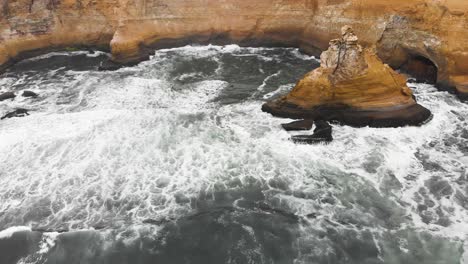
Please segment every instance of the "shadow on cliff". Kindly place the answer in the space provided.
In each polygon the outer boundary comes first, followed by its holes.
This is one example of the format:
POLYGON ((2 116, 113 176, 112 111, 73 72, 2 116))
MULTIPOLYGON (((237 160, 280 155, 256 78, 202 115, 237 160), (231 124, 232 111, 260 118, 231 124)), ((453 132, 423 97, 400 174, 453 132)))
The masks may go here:
POLYGON ((409 55, 406 61, 400 68, 401 71, 410 75, 416 79, 416 82, 423 82, 431 84, 436 84, 438 79, 438 68, 434 62, 427 58, 423 56, 419 55, 409 55))

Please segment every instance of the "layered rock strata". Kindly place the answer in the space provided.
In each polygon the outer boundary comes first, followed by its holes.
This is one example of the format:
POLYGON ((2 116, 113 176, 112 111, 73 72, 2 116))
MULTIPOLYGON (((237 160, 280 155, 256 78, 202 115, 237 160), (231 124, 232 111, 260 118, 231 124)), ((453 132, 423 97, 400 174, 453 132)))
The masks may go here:
POLYGON ((102 0, 0 0, 0 64, 3 68, 20 59, 48 51, 73 47, 92 47, 111 50, 113 61, 122 64, 131 64, 147 58, 154 48, 169 47, 194 43, 213 43, 218 44, 235 43, 252 46, 265 45, 275 45, 299 47, 309 53, 319 54, 345 23, 355 28, 365 47, 375 46, 380 57, 392 67, 397 68, 407 65, 414 65, 413 61, 424 57, 427 67, 437 69, 430 80, 435 81, 441 86, 457 90, 460 95, 468 95, 468 1, 462 0, 391 0, 231 0, 227 1, 211 0, 102 0))
POLYGON ((383 64, 372 49, 363 49, 358 43, 358 39, 349 25, 342 28, 342 38, 331 40, 329 49, 321 54, 321 67, 307 74, 294 88, 288 95, 267 103, 263 106, 263 110, 277 116, 291 118, 336 121, 353 126, 393 127, 409 125, 419 125, 427 121, 431 116, 430 111, 417 104, 413 97, 412 91, 406 86, 406 79, 401 75, 397 73, 387 65, 383 64))

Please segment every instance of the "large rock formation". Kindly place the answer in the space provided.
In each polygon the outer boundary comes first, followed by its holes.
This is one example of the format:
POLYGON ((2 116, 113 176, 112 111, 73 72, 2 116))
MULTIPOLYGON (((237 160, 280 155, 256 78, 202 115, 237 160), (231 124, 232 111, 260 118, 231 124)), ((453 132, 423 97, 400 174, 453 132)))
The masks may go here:
POLYGON ((372 49, 363 49, 358 43, 358 38, 349 26, 344 26, 342 30, 342 38, 331 40, 329 49, 321 54, 321 67, 307 74, 288 95, 265 104, 262 110, 281 117, 294 118, 302 118, 320 120, 332 120, 355 126, 362 126, 391 127, 409 125, 420 125, 431 117, 430 111, 417 104, 413 98, 412 92, 406 85, 406 79, 401 75, 397 73, 387 65, 383 64, 372 49))
MULTIPOLYGON (((436 80, 441 86, 455 88, 462 95, 468 93, 468 0, 391 0, 222 0, 67 0, 0 0, 0 65, 6 66, 16 60, 42 52, 69 47, 93 46, 105 49, 111 48, 114 61, 121 63, 133 63, 146 58, 153 48, 195 43, 237 43, 245 45, 282 45, 299 47, 310 53, 317 53, 326 48, 330 39, 337 37, 336 33, 345 24, 351 25, 356 31, 365 46, 376 46, 379 56, 394 68, 418 64, 418 69, 431 68, 437 76, 428 79, 436 80)), ((403 67, 410 70, 415 67, 403 67)))

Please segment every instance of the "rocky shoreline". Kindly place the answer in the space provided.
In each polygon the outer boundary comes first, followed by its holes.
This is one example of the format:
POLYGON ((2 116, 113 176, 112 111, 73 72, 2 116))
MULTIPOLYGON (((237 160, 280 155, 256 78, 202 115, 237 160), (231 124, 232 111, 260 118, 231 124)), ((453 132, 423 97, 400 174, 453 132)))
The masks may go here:
POLYGON ((94 47, 111 51, 113 64, 104 65, 103 69, 114 69, 124 65, 133 65, 147 58, 155 48, 172 47, 195 43, 204 44, 238 44, 242 46, 281 46, 296 47, 308 54, 317 54, 326 48, 329 40, 337 37, 336 32, 346 23, 355 29, 365 47, 375 47, 379 57, 394 69, 403 69, 413 73, 430 70, 431 74, 428 79, 436 82, 438 86, 456 92, 460 98, 466 99, 468 95, 468 30, 466 26, 468 15, 468 2, 460 0, 441 1, 423 0, 414 2, 401 0, 390 1, 370 0, 311 1, 307 0, 291 1, 250 1, 236 0, 224 5, 218 2, 192 1, 185 3, 178 1, 105 1, 91 2, 73 1, 23 0, 16 1, 6 0, 0 8, 0 70, 22 59, 54 50, 62 50, 70 48, 94 47))

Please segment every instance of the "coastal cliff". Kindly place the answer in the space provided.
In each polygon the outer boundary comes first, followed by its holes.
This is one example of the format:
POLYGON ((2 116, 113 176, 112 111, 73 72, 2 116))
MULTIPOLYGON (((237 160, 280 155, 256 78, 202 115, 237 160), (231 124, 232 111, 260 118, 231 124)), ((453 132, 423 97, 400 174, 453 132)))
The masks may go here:
POLYGON ((91 47, 111 50, 113 61, 122 64, 132 64, 147 58, 155 48, 170 47, 196 43, 209 43, 220 44, 235 43, 246 46, 287 46, 298 47, 307 53, 317 55, 328 46, 329 40, 338 37, 340 28, 346 24, 354 28, 364 47, 375 47, 380 58, 394 68, 400 68, 426 80, 438 83, 441 88, 455 89, 462 98, 468 96, 468 2, 463 0, 429 0, 411 1, 395 0, 391 1, 377 0, 261 0, 254 1, 240 0, 221 1, 217 0, 103 0, 0 0, 0 64, 3 69, 18 60, 44 52, 72 47, 91 47))

